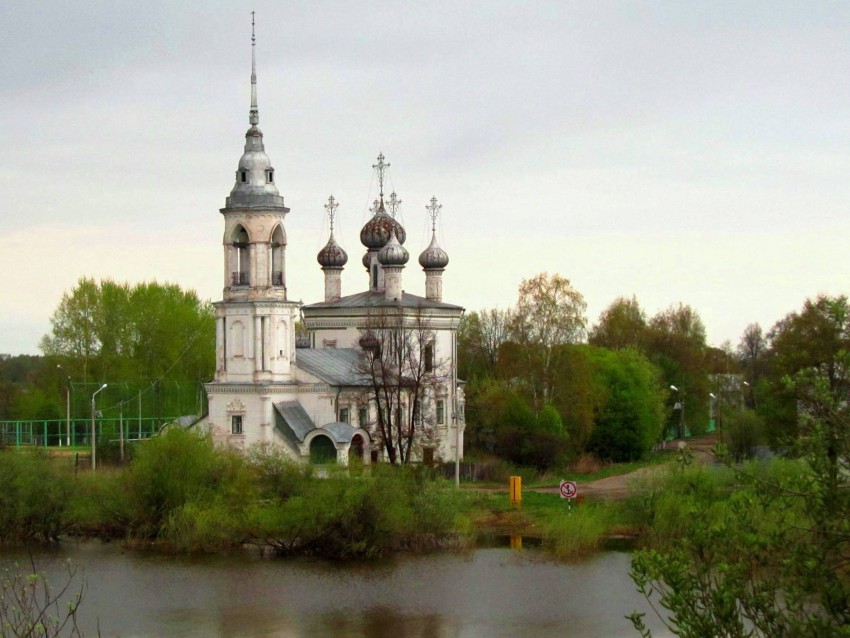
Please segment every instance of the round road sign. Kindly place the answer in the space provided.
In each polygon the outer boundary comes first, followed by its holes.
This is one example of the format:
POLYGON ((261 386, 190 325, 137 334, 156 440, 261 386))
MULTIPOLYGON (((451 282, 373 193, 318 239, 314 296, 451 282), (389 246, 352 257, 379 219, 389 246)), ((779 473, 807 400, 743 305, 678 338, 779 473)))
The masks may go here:
POLYGON ((561 481, 560 486, 560 494, 562 498, 572 499, 576 497, 577 493, 577 486, 576 482, 572 481, 561 481))

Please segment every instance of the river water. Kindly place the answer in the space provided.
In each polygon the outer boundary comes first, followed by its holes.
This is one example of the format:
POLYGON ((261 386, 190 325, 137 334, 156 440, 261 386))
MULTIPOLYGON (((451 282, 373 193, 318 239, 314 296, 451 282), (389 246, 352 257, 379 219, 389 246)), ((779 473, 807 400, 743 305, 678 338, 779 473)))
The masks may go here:
MULTIPOLYGON (((114 543, 64 543, 60 548, 35 554, 36 567, 46 572, 55 585, 62 580, 62 563, 68 558, 81 569, 77 579, 85 579, 87 590, 81 609, 81 625, 87 636, 151 637, 156 636, 218 637, 441 638, 546 637, 609 638, 638 636, 624 616, 634 610, 650 611, 628 577, 630 555, 623 552, 604 552, 583 562, 567 564, 551 560, 532 548, 520 551, 501 548, 403 557, 384 562, 361 564, 265 559, 253 555, 184 557, 125 549, 114 543)), ((0 555, 0 567, 30 560, 20 553, 0 555)), ((666 636, 651 611, 646 617, 656 636, 666 636)))

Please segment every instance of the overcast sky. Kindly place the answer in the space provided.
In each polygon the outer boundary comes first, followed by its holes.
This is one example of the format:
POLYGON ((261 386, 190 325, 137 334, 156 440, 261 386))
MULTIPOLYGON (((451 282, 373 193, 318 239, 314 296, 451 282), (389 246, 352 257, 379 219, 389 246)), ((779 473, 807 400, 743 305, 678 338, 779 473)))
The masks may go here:
POLYGON ((377 190, 371 167, 380 151, 390 163, 390 187, 398 192, 412 257, 403 277, 406 291, 424 295, 424 277, 415 260, 430 238, 425 206, 433 194, 444 204, 438 237, 452 260, 444 275, 444 299, 473 310, 514 305, 519 281, 543 271, 562 273, 585 296, 590 324, 616 297, 635 295, 649 315, 681 301, 698 310, 712 344, 737 340, 748 322, 769 326, 813 295, 846 293, 850 218, 850 2, 460 2, 180 2, 33 2, 14 0, 0 4, 0 233, 0 353, 35 353, 62 294, 84 276, 134 282, 153 279, 178 283, 213 301, 221 298, 223 221, 219 211, 232 187, 248 124, 251 9, 256 9, 260 124, 281 192, 292 212, 286 217, 289 297, 310 302, 322 300, 322 274, 314 258, 328 237, 322 205, 332 193, 340 203, 336 236, 351 258, 343 276, 343 295, 366 288, 359 234, 377 190))

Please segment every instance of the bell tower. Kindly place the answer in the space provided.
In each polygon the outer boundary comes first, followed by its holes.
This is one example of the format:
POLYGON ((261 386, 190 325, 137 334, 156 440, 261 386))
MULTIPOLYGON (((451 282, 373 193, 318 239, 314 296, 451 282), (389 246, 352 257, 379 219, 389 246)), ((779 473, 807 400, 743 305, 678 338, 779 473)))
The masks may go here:
POLYGON ((239 161, 235 176, 235 183, 221 211, 225 224, 223 240, 224 272, 223 300, 214 304, 216 313, 216 376, 212 387, 214 393, 216 384, 255 384, 266 385, 292 382, 292 368, 295 356, 294 326, 299 304, 288 300, 285 263, 286 235, 284 220, 289 210, 278 190, 276 173, 265 151, 257 107, 256 43, 254 19, 252 11, 252 51, 250 125, 245 135, 244 151, 239 161))

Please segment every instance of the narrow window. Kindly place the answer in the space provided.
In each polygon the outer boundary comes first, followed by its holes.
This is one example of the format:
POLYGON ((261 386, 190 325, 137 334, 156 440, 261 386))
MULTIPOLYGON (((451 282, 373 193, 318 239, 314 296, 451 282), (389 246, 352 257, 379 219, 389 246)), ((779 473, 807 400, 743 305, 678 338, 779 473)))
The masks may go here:
POLYGON ((339 422, 344 423, 350 423, 350 411, 348 407, 344 408, 340 408, 339 413, 339 422))
POLYGON ((377 288, 378 284, 378 268, 376 264, 373 264, 372 269, 372 288, 377 288))
POLYGON ((243 434, 243 425, 242 421, 243 417, 242 415, 232 415, 231 420, 231 428, 232 434, 243 434))
POLYGON ((240 178, 242 183, 246 183, 247 181, 247 172, 245 171, 241 171, 240 174, 240 178))
POLYGON ((365 428, 368 424, 368 412, 367 407, 363 406, 359 408, 358 415, 358 422, 361 428, 365 428))
POLYGON ((437 424, 441 425, 445 424, 445 400, 439 399, 436 406, 436 416, 437 424))
POLYGON ((423 354, 424 364, 424 368, 427 373, 433 371, 434 365, 434 347, 432 343, 430 343, 425 345, 423 354))
POLYGON ((273 170, 269 170, 267 173, 267 179, 268 183, 273 183, 274 179, 273 178, 273 170))

